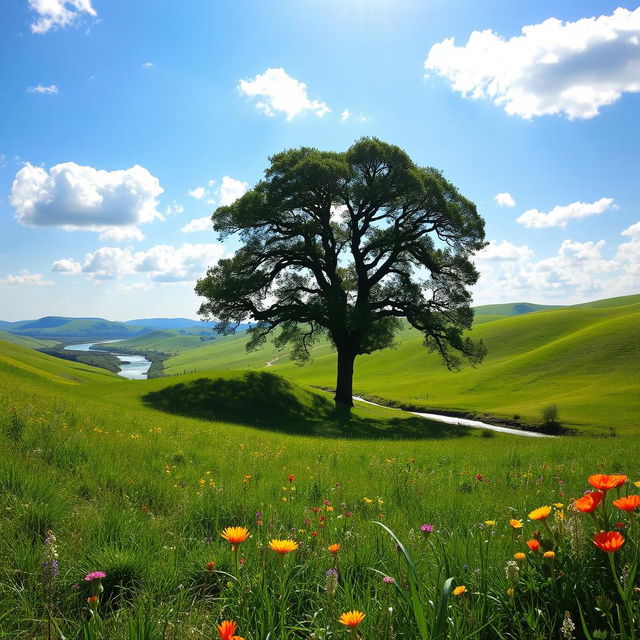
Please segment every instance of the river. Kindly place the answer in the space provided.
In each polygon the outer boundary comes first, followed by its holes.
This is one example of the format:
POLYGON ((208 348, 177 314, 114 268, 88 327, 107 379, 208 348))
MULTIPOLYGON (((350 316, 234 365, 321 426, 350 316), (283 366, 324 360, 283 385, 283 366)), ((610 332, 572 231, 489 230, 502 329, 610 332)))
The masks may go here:
MULTIPOLYGON (((147 379, 147 373, 152 363, 143 356, 132 354, 111 353, 121 361, 119 375, 126 378, 138 380, 147 379)), ((96 344, 113 344, 121 340, 110 340, 107 341, 69 345, 65 347, 66 350, 81 351, 90 351, 92 346, 96 344)), ((95 352, 112 353, 101 349, 95 352)))

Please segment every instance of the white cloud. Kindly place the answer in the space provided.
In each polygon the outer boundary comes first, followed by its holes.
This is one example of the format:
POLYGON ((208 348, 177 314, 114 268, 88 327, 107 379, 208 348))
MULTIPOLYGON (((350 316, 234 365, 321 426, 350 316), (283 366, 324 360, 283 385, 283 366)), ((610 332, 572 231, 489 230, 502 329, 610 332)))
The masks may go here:
POLYGON ((113 241, 118 242, 123 242, 142 241, 145 237, 141 231, 135 226, 127 226, 119 227, 113 226, 115 227, 110 227, 101 232, 98 239, 103 242, 113 241))
POLYGON ((15 286, 20 286, 24 285, 31 286, 50 286, 55 284, 51 281, 45 281, 42 274, 32 274, 27 270, 23 270, 17 275, 8 274, 6 278, 0 278, 0 285, 15 286))
POLYGON ((210 216, 205 216, 205 217, 193 219, 188 223, 181 228, 181 231, 185 233, 199 232, 202 231, 212 231, 212 221, 210 216))
POLYGON ((206 191, 204 187, 200 186, 188 191, 188 195, 196 199, 200 200, 204 198, 206 191))
POLYGON ((513 207, 516 205, 516 201, 510 193, 506 192, 502 192, 495 195, 494 199, 500 207, 513 207))
POLYGON ((268 116, 274 116, 278 113, 285 114, 288 121, 301 114, 309 112, 321 117, 331 111, 327 104, 323 102, 309 99, 306 85, 289 76, 283 68, 268 68, 263 74, 259 74, 250 80, 240 80, 238 87, 241 92, 248 97, 257 99, 256 108, 268 116))
POLYGON ((86 254, 81 263, 69 258, 56 261, 53 266, 53 270, 69 273, 81 272, 96 280, 109 280, 145 272, 153 282, 192 282, 205 273, 208 267, 217 263, 224 253, 224 246, 219 243, 197 244, 185 243, 178 247, 170 245, 156 245, 144 251, 135 251, 130 247, 122 249, 117 247, 102 247, 94 252, 86 254))
POLYGON ((227 206, 231 204, 246 193, 248 187, 247 183, 235 179, 228 176, 223 176, 221 184, 216 193, 218 197, 220 206, 227 206))
POLYGON ((81 272, 82 268, 81 264, 70 258, 66 258, 55 261, 53 264, 51 270, 57 272, 71 274, 77 273, 81 272))
POLYGON ((340 117, 340 121, 343 122, 347 121, 351 116, 352 114, 348 109, 344 109, 346 110, 343 110, 340 117))
POLYGON ((151 68, 155 65, 151 62, 147 61, 148 62, 145 62, 141 65, 145 68, 151 68))
POLYGON ((98 14, 92 7, 91 0, 29 0, 29 5, 32 11, 36 13, 38 17, 31 25, 32 33, 39 34, 45 33, 51 29, 66 27, 74 23, 84 14, 94 17, 98 14))
POLYGON ((162 219, 162 215, 156 209, 158 203, 156 199, 163 191, 158 180, 146 169, 138 165, 126 170, 106 171, 69 162, 53 166, 49 171, 28 163, 17 173, 12 185, 11 202, 16 211, 16 219, 25 226, 54 226, 68 231, 81 230, 97 231, 103 234, 103 239, 138 240, 144 238, 135 225, 152 222, 156 218, 162 219))
POLYGON ((616 254, 616 258, 623 266, 626 275, 635 278, 635 286, 640 288, 640 220, 623 231, 621 235, 629 237, 630 240, 619 245, 616 254))
MULTIPOLYGON (((213 195, 214 197, 206 199, 206 204, 221 206, 227 206, 233 203, 247 191, 248 187, 247 183, 233 178, 229 176, 224 176, 218 188, 212 191, 208 191, 203 187, 198 187, 198 199, 202 199, 206 196, 213 195)), ((193 219, 181 228, 181 232, 188 233, 206 231, 210 231, 212 228, 211 216, 200 217, 193 219)), ((215 180, 211 180, 207 183, 211 186, 215 185, 215 180)), ((189 195, 193 195, 192 191, 189 195)))
POLYGON ((510 262, 522 262, 531 258, 534 254, 532 250, 527 245, 519 246, 505 240, 501 241, 490 241, 486 247, 477 253, 475 257, 477 261, 484 262, 503 261, 510 262))
POLYGON ((166 207, 165 212, 165 216, 177 215, 181 215, 184 211, 184 206, 180 204, 174 200, 171 204, 166 207))
POLYGON ((59 94, 59 89, 54 83, 48 86, 44 86, 40 84, 36 86, 32 86, 28 87, 26 91, 30 93, 47 94, 59 94))
POLYGON ((602 198, 592 203, 586 203, 579 201, 563 206, 556 206, 547 213, 534 209, 527 210, 517 218, 518 222, 529 228, 559 227, 564 228, 571 219, 578 219, 601 214, 616 207, 612 198, 602 198))
POLYGON ((454 90, 471 99, 486 98, 503 107, 507 113, 529 119, 535 116, 564 113, 571 119, 595 117, 601 107, 616 102, 624 92, 635 93, 640 91, 640 7, 632 11, 619 7, 610 15, 580 19, 575 22, 564 22, 552 17, 539 24, 524 26, 520 35, 506 39, 490 30, 472 32, 465 46, 456 46, 452 37, 432 46, 424 65, 427 72, 434 72, 448 79, 454 90))

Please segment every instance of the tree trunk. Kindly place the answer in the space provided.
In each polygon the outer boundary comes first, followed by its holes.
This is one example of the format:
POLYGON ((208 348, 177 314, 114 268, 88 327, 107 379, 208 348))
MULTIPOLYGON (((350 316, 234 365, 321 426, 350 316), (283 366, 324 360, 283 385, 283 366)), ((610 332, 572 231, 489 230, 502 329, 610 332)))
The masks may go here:
POLYGON ((337 377, 336 386, 335 401, 350 407, 353 406, 352 392, 353 380, 354 362, 356 355, 352 350, 339 346, 338 351, 337 377))

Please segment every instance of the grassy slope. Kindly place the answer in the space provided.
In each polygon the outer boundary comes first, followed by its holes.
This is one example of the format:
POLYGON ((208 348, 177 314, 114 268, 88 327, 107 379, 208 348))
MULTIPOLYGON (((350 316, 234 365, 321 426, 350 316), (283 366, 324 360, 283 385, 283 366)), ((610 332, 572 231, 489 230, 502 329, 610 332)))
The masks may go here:
MULTIPOLYGON (((612 306, 612 301, 599 301, 595 303, 498 319, 476 324, 473 336, 484 339, 490 353, 483 365, 453 373, 446 370, 435 355, 425 351, 416 332, 405 330, 400 334, 397 348, 357 358, 354 388, 358 392, 428 408, 468 410, 510 417, 517 415, 534 422, 538 420, 542 408, 551 403, 557 403, 562 421, 573 426, 586 426, 602 430, 612 426, 626 430, 637 426, 636 408, 640 370, 640 295, 613 300, 623 306, 612 306)), ((204 343, 184 350, 165 362, 165 371, 169 374, 211 369, 261 368, 278 356, 270 344, 262 351, 246 354, 243 348, 246 339, 240 335, 204 343)), ((286 356, 273 363, 273 370, 293 379, 309 384, 332 387, 335 376, 335 355, 325 342, 315 350, 313 363, 301 368, 290 362, 286 356)))
POLYGON ((21 346, 36 349, 43 347, 52 347, 58 342, 54 340, 48 340, 30 337, 28 336, 22 336, 5 331, 0 331, 0 340, 12 343, 21 346))

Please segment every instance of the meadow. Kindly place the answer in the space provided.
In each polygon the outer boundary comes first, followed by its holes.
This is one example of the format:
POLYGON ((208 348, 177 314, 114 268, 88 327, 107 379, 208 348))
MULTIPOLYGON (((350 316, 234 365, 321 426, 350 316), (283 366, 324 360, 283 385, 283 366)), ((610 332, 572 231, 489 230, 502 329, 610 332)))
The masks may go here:
POLYGON ((611 506, 618 494, 639 493, 632 483, 640 481, 636 434, 629 426, 616 437, 585 435, 537 440, 433 423, 392 410, 360 405, 349 415, 335 412, 329 394, 265 371, 209 371, 145 381, 128 381, 100 369, 53 358, 18 345, 0 342, 0 434, 4 454, 0 463, 0 637, 159 640, 220 637, 215 626, 225 620, 237 621, 237 635, 248 640, 358 638, 369 640, 455 638, 633 638, 640 614, 637 592, 638 515, 611 506), (588 475, 611 472, 629 475, 624 487, 611 490, 598 511, 599 523, 571 503, 589 488, 588 475), (591 541, 602 526, 628 538, 621 550, 607 555, 591 541), (225 527, 247 527, 250 537, 234 546, 220 536, 225 527), (282 555, 268 548, 271 540, 295 540, 299 548, 282 555), (366 614, 356 628, 339 623, 341 614, 354 610, 366 614), (548 504, 550 513, 540 520, 534 510, 548 504), (106 577, 84 580, 93 572, 103 572, 106 577), (526 543, 534 539, 541 547, 535 551, 526 543))

